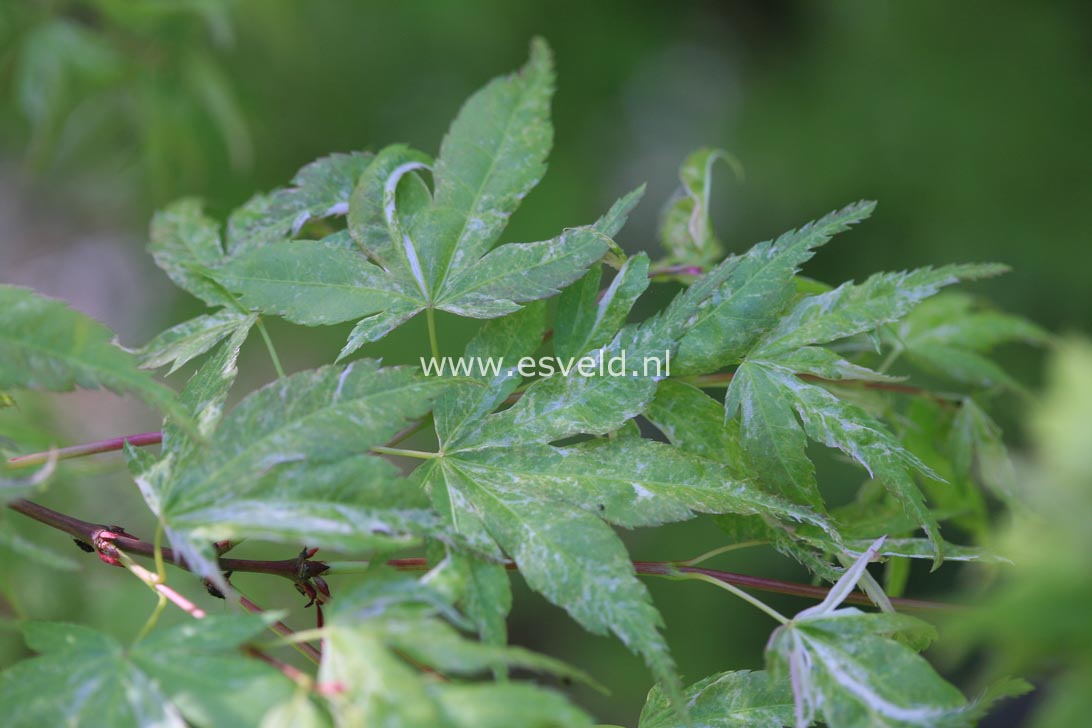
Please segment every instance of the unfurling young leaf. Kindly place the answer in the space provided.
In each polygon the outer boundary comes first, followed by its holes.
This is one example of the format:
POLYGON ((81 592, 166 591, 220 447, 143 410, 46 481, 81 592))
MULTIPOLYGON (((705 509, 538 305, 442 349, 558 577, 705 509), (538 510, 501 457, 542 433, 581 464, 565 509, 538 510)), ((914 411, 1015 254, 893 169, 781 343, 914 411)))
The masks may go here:
POLYGON ((710 215, 710 200, 713 166, 720 159, 730 166, 738 179, 743 177, 742 166, 736 159, 723 150, 702 147, 690 154, 680 167, 679 174, 680 187, 667 203, 662 213, 660 225, 661 242, 673 260, 682 265, 701 268, 720 259, 723 254, 723 246, 715 236, 710 215))

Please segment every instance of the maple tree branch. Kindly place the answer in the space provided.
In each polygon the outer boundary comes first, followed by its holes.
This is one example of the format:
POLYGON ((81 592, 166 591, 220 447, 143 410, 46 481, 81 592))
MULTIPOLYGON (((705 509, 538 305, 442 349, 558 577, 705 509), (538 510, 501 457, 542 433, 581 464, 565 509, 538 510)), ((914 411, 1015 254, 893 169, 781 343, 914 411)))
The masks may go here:
MULTIPOLYGON (((46 525, 70 535, 86 549, 98 550, 96 545, 105 533, 111 533, 110 543, 118 549, 128 554, 151 558, 155 557, 155 545, 126 533, 120 533, 117 527, 83 521, 24 499, 19 499, 8 504, 9 508, 46 525)), ((219 564, 223 571, 268 574, 283 577, 295 582, 304 581, 320 575, 329 568, 322 562, 309 559, 257 560, 220 557, 219 564)), ((191 571, 184 559, 169 548, 161 548, 163 560, 187 571, 191 571)))
MULTIPOLYGON (((118 555, 124 567, 156 593, 163 599, 170 602, 193 617, 199 619, 204 618, 207 613, 201 608, 162 581, 158 574, 149 570, 132 560, 130 556, 123 551, 117 550, 118 555)), ((149 626, 153 624, 158 614, 158 609, 149 622, 149 626)))
MULTIPOLYGON (((70 535, 83 550, 98 552, 103 561, 122 565, 158 594, 195 618, 204 618, 206 612, 160 580, 159 575, 133 562, 129 555, 156 558, 156 545, 133 537, 118 527, 92 523, 66 515, 27 500, 15 500, 8 507, 41 523, 70 535)), ((306 580, 327 570, 326 565, 321 562, 297 559, 270 561, 230 559, 220 557, 219 564, 226 571, 234 570, 279 575, 295 581, 306 580)), ((315 662, 321 660, 321 652, 309 643, 293 643, 293 647, 315 662)), ((189 571, 188 565, 168 548, 160 548, 161 557, 167 562, 189 571)), ((280 620, 269 624, 273 631, 284 637, 291 637, 295 632, 280 620)), ((257 604, 240 594, 239 601, 243 608, 253 613, 264 612, 257 604)))
POLYGON ((316 683, 312 676, 296 667, 272 656, 253 646, 243 646, 243 652, 247 655, 267 664, 278 670, 288 678, 301 687, 317 694, 327 696, 341 694, 345 689, 341 683, 316 683))
POLYGON ((118 437, 71 446, 50 451, 46 451, 15 457, 8 460, 7 465, 10 469, 24 468, 45 463, 50 459, 51 452, 59 460, 81 457, 89 455, 123 450, 126 442, 136 447, 140 447, 158 444, 162 442, 162 432, 150 432, 118 437))
MULTIPOLYGON (((268 628, 277 634, 288 639, 288 643, 317 665, 321 662, 322 652, 306 641, 298 641, 291 639, 297 634, 294 630, 283 622, 278 620, 270 623, 268 628)), ((263 614, 264 610, 236 589, 239 603, 244 609, 253 614, 263 614)))
MULTIPOLYGON (((637 574, 668 577, 684 574, 701 574, 734 586, 818 600, 824 599, 830 590, 824 587, 693 566, 681 561, 654 562, 633 561, 637 574)), ((254 560, 219 557, 219 565, 226 572, 271 574, 300 583, 330 571, 330 565, 322 561, 306 558, 275 560, 254 560)), ((10 508, 44 524, 67 533, 83 544, 94 544, 101 533, 117 529, 80 520, 25 500, 16 500, 9 504, 10 508)), ((110 540, 116 547, 130 554, 153 558, 155 545, 121 532, 110 540)), ((959 605, 907 598, 892 598, 890 603, 897 608, 913 610, 960 610, 959 605)), ((430 566, 425 558, 390 559, 386 565, 405 571, 426 571, 430 566)), ((183 559, 177 556, 168 548, 162 548, 162 556, 165 561, 185 570, 190 570, 183 559)), ((862 592, 854 592, 846 599, 847 603, 870 606, 873 602, 862 592)), ((243 608, 257 607, 243 598, 243 608)), ((506 562, 506 569, 517 570, 514 563, 506 562)))
MULTIPOLYGON (((701 574, 734 586, 806 598, 821 601, 827 596, 830 588, 737 573, 689 566, 682 562, 661 562, 633 561, 635 572, 644 575, 671 577, 681 574, 701 574)), ((893 606, 911 610, 961 610, 961 605, 907 598, 890 598, 893 606)), ((387 565, 398 570, 413 571, 425 571, 430 567, 424 557, 388 560, 387 565)), ((855 591, 844 601, 851 604, 874 606, 873 602, 863 592, 855 591)), ((513 562, 504 562, 508 570, 518 570, 513 562)))
MULTIPOLYGON (((117 437, 75 445, 63 448, 29 454, 10 458, 7 462, 8 469, 21 469, 49 462, 51 458, 58 460, 71 459, 91 455, 119 451, 124 449, 126 443, 136 447, 142 447, 162 444, 162 431, 157 431, 117 437)), ((416 421, 394 435, 386 445, 394 446, 420 431, 428 424, 429 417, 416 421)))

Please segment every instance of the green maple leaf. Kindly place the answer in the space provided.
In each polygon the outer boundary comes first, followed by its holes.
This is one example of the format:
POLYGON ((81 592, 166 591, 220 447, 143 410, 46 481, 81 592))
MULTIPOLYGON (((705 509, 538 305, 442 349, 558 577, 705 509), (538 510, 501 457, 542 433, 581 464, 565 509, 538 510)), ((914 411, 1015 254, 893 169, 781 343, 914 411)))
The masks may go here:
MULTIPOLYGON (((569 229, 551 240, 494 247, 510 215, 542 176, 553 136, 548 113, 553 89, 553 67, 544 42, 534 42, 528 64, 519 74, 495 80, 469 99, 453 123, 434 163, 428 156, 400 145, 385 148, 360 172, 347 207, 349 236, 357 247, 348 246, 344 234, 317 241, 284 241, 246 246, 209 273, 223 287, 239 295, 243 306, 305 325, 324 325, 357 320, 341 359, 423 311, 436 309, 473 318, 495 318, 518 310, 523 303, 555 295, 607 252, 611 240, 640 196, 639 190, 622 199, 596 224, 569 229), (418 173, 427 169, 433 172, 435 191, 431 192, 418 173)), ((356 169, 345 170, 345 183, 356 169)))
POLYGON ((222 419, 225 398, 236 374, 235 363, 247 330, 239 330, 208 359, 186 386, 181 398, 211 443, 202 446, 168 423, 160 459, 129 447, 131 469, 150 508, 162 521, 174 547, 185 555, 188 563, 203 576, 223 583, 207 544, 223 539, 251 537, 349 550, 398 548, 414 543, 421 534, 438 534, 435 516, 405 495, 396 467, 368 453, 370 447, 383 444, 411 419, 427 413, 432 398, 448 384, 438 379, 427 380, 408 368, 382 368, 371 360, 301 372, 256 390, 222 419))
POLYGON ((559 298, 554 330, 554 351, 558 357, 576 357, 609 343, 624 324, 636 300, 648 287, 649 262, 647 255, 641 253, 626 260, 609 285, 600 296, 600 286, 602 278, 602 265, 595 265, 576 283, 566 289, 559 298))
MULTIPOLYGON (((595 439, 566 446, 549 444, 577 435, 602 434, 618 430, 640 411, 655 392, 656 377, 552 377, 534 381, 513 406, 490 415, 519 385, 518 372, 501 370, 481 387, 457 386, 437 400, 434 414, 440 452, 415 473, 446 522, 480 553, 498 560, 510 556, 531 587, 562 607, 584 627, 595 634, 613 633, 634 651, 642 655, 677 706, 681 706, 678 679, 659 629, 661 621, 643 584, 637 580, 626 550, 609 524, 627 527, 650 526, 692 518, 697 513, 747 513, 830 526, 813 512, 761 491, 721 464, 634 435, 595 439), (626 388, 639 392, 639 397, 615 396, 626 388)), ((543 326, 541 306, 530 306, 515 315, 487 323, 468 347, 464 357, 504 356, 510 363, 538 347, 543 326)), ((641 327, 625 327, 598 355, 641 341, 641 327)), ((481 614, 480 631, 497 631, 502 613, 481 614)), ((503 579, 503 567, 495 563, 490 578, 503 579)), ((482 585, 467 578, 471 594, 482 585)))
POLYGON ((306 224, 329 218, 346 216, 349 209, 349 200, 358 179, 374 158, 372 154, 355 152, 326 156, 306 165, 297 172, 289 186, 263 195, 256 195, 231 215, 228 220, 226 234, 226 255, 233 256, 248 250, 295 237, 306 224))
POLYGON ((639 719, 638 728, 686 728, 695 724, 709 728, 779 728, 791 724, 793 719, 793 697, 788 681, 771 679, 766 671, 726 671, 706 678, 687 688, 684 695, 691 712, 691 722, 682 722, 659 687, 652 687, 639 719))
POLYGON ((1009 270, 1002 264, 961 264, 903 272, 875 274, 860 284, 846 283, 832 290, 803 298, 779 320, 777 325, 747 355, 749 359, 778 360, 783 362, 800 360, 805 372, 830 378, 838 371, 827 360, 821 359, 819 364, 811 364, 801 351, 808 352, 813 347, 875 330, 882 325, 894 322, 906 316, 921 302, 937 293, 944 287, 965 280, 974 280, 998 275, 1009 270))
POLYGON ((743 450, 752 468, 768 483, 792 499, 821 510, 823 501, 816 482, 814 468, 804 449, 810 439, 844 452, 866 468, 871 476, 883 482, 935 544, 935 566, 944 558, 938 524, 910 472, 915 470, 941 480, 925 463, 905 449, 884 425, 859 407, 842 400, 821 386, 800 379, 800 374, 825 379, 884 379, 882 375, 847 361, 824 345, 871 331, 907 315, 917 303, 959 280, 994 275, 1004 270, 1000 266, 985 264, 921 269, 907 273, 876 274, 861 284, 849 283, 827 292, 803 297, 747 350, 725 396, 726 416, 740 415, 743 450))
POLYGON ((257 321, 257 315, 240 312, 225 308, 213 313, 199 316, 172 327, 161 333, 138 350, 142 368, 155 369, 170 364, 169 375, 190 361, 208 352, 220 342, 241 330, 249 330, 257 321))
POLYGON ((175 202, 155 214, 151 222, 148 249, 156 263, 176 285, 211 306, 232 306, 233 300, 230 294, 212 280, 208 272, 226 260, 218 222, 204 214, 201 202, 191 197, 175 202))
POLYGON ((876 205, 870 202, 859 202, 771 241, 757 244, 744 254, 727 258, 708 273, 700 277, 671 303, 661 316, 661 326, 667 339, 679 342, 678 358, 672 373, 683 374, 708 372, 738 361, 753 345, 758 338, 776 323, 782 310, 796 294, 795 275, 801 265, 812 257, 814 249, 828 242, 832 236, 867 218, 876 205))
MULTIPOLYGON (((723 405, 692 385, 675 380, 667 380, 660 383, 655 397, 643 415, 665 435, 671 444, 684 451, 716 461, 743 478, 757 478, 748 463, 740 432, 739 418, 726 419, 723 405)), ((802 524, 786 525, 759 515, 728 514, 717 516, 714 522, 736 542, 758 541, 768 543, 780 552, 797 560, 818 576, 831 581, 837 578, 841 571, 830 563, 828 554, 839 551, 838 540, 822 529, 802 524)))
POLYGON ((249 615, 215 616, 164 629, 128 647, 91 628, 63 623, 25 622, 21 627, 29 647, 40 655, 18 663, 0 675, 0 707, 10 725, 129 726, 136 728, 153 724, 173 727, 230 725, 259 726, 266 711, 292 693, 294 685, 277 670, 239 653, 238 646, 258 636, 265 627, 264 620, 249 615))
POLYGON ((57 392, 70 391, 76 388, 103 388, 119 393, 131 393, 173 417, 187 427, 191 426, 173 391, 138 369, 135 357, 114 343, 115 335, 108 328, 87 316, 70 308, 62 301, 41 296, 21 287, 0 285, 0 387, 39 389, 57 392))
POLYGON ((872 544, 836 583, 824 601, 797 614, 772 634, 766 652, 768 668, 774 677, 791 681, 794 697, 795 726, 805 728, 820 716, 827 724, 849 728, 870 726, 926 727, 971 725, 983 706, 970 702, 953 686, 945 681, 917 652, 929 644, 935 633, 930 625, 907 615, 884 613, 867 613, 840 605, 865 573, 866 566, 882 547, 882 539, 872 544))
POLYGON ((1022 387, 996 363, 986 356, 997 346, 1011 343, 1044 344, 1050 339, 1045 331, 1025 319, 985 307, 976 298, 960 292, 947 292, 921 304, 891 331, 894 346, 903 351, 913 364, 932 374, 975 387, 988 388, 999 386, 1022 392, 1022 387))
POLYGON ((470 640, 460 630, 467 626, 465 619, 451 608, 441 594, 425 584, 407 578, 377 575, 349 594, 339 596, 330 609, 330 617, 324 631, 324 650, 319 672, 320 682, 350 686, 330 700, 344 723, 356 725, 385 724, 425 728, 478 728, 482 726, 521 725, 563 728, 592 725, 590 719, 557 693, 525 683, 487 685, 461 682, 501 664, 586 681, 588 677, 558 661, 517 647, 498 646, 470 640), (444 674, 449 679, 441 683, 420 672, 422 667, 444 674))
POLYGON ((228 221, 226 236, 221 234, 219 223, 203 213, 201 203, 194 199, 179 200, 154 216, 148 249, 157 263, 178 286, 219 310, 190 320, 165 331, 139 351, 144 368, 157 368, 169 363, 173 372, 190 360, 208 351, 238 330, 252 327, 258 318, 243 306, 233 294, 217 281, 215 271, 232 257, 254 249, 287 241, 294 237, 306 223, 336 216, 346 217, 354 184, 375 155, 355 153, 331 155, 317 160, 300 169, 289 187, 254 197, 232 214, 228 221))

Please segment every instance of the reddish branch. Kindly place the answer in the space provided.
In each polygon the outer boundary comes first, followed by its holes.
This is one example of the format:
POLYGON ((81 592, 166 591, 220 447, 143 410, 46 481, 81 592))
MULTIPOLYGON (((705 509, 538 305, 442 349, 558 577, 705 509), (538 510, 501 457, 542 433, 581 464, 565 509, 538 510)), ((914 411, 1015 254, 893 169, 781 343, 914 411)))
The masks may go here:
POLYGON ((126 442, 137 447, 159 444, 162 440, 162 432, 151 432, 114 438, 67 447, 56 450, 37 453, 11 458, 8 462, 8 468, 19 468, 28 467, 45 463, 52 454, 59 460, 74 458, 89 455, 117 451, 123 449, 126 442))
MULTIPOLYGON (((126 553, 144 557, 155 557, 155 545, 126 533, 121 527, 86 522, 26 500, 17 500, 7 504, 10 508, 44 524, 68 534, 85 550, 94 551, 107 563, 117 563, 110 556, 111 549, 116 548, 126 553)), ((820 600, 830 591, 823 587, 691 566, 676 562, 656 562, 634 561, 634 569, 640 574, 670 577, 688 573, 701 574, 735 586, 820 600)), ((306 551, 296 558, 280 560, 258 560, 227 558, 221 554, 227 549, 219 549, 219 567, 226 573, 258 573, 280 576, 291 580, 302 592, 315 598, 313 584, 325 586, 320 577, 329 568, 324 562, 312 559, 313 551, 306 551)), ((10 459, 9 466, 24 467, 45 462, 53 455, 62 459, 120 450, 128 443, 136 447, 161 443, 162 433, 154 432, 115 438, 10 459)), ((943 401, 940 395, 912 386, 888 382, 855 381, 858 385, 906 394, 931 397, 943 401)), ((906 609, 951 609, 953 605, 913 599, 891 598, 892 605, 906 609)), ((424 558, 390 560, 389 565, 397 569, 413 571, 427 570, 428 564, 424 558)), ((725 373, 693 378, 698 386, 713 386, 730 382, 733 374, 725 373)), ((168 548, 161 548, 163 561, 191 571, 183 558, 168 548)), ((393 438, 392 445, 406 438, 423 427, 423 420, 408 427, 393 438)), ((855 592, 846 601, 869 606, 871 602, 864 593, 855 592)), ((244 598, 240 601, 245 608, 260 611, 258 607, 244 598)), ((292 633, 286 625, 278 623, 283 633, 292 633)), ((825 381, 818 378, 802 375, 806 379, 825 381)), ((516 566, 508 561, 507 568, 514 570, 516 566)))
MULTIPOLYGON (((323 653, 308 642, 298 642, 294 646, 315 663, 320 663, 322 654, 323 653)), ((270 629, 280 635, 287 638, 291 638, 295 633, 289 626, 280 621, 275 621, 270 624, 270 629)), ((265 611, 256 604, 240 593, 238 596, 240 605, 249 612, 256 614, 261 614, 265 611)))
MULTIPOLYGON (((155 549, 154 544, 135 537, 116 526, 90 523, 58 512, 27 500, 17 500, 8 504, 10 508, 39 522, 66 533, 82 544, 100 551, 98 546, 107 542, 126 553, 149 558, 154 557, 155 549)), ((307 581, 322 574, 328 567, 320 561, 299 558, 270 561, 219 557, 219 564, 224 572, 239 572, 269 574, 288 578, 294 582, 307 581)), ((186 570, 191 570, 181 556, 177 555, 169 548, 161 548, 163 560, 186 570)))
MULTIPOLYGON (((124 533, 122 529, 83 521, 25 500, 16 500, 9 504, 10 508, 44 524, 64 532, 91 548, 102 543, 103 532, 112 534, 110 542, 127 553, 147 557, 154 557, 154 545, 124 533)), ((676 562, 656 562, 634 561, 634 569, 639 574, 671 577, 678 574, 699 573, 739 587, 818 600, 824 599, 829 590, 824 587, 691 566, 676 562)), ((219 565, 225 572, 270 574, 286 578, 297 584, 306 584, 330 569, 324 562, 302 557, 280 560, 252 560, 220 557, 219 565)), ((892 605, 902 609, 937 610, 959 608, 955 605, 915 599, 891 598, 892 605)), ((388 566, 405 571, 424 571, 430 567, 425 558, 407 558, 387 561, 388 566)), ((190 571, 184 560, 165 547, 162 551, 164 561, 190 571)), ((854 592, 846 602, 868 606, 873 604, 864 593, 854 592)), ((242 605, 249 610, 254 605, 243 598, 242 605)), ((515 564, 508 562, 506 568, 516 570, 515 564)))
MULTIPOLYGON (((634 561, 633 565, 637 574, 669 577, 687 573, 703 574, 733 586, 818 600, 824 599, 829 592, 829 588, 711 569, 689 566, 679 562, 656 562, 634 561)), ((947 610, 958 609, 959 605, 907 598, 890 598, 891 604, 899 608, 913 610, 947 610)), ((387 565, 403 571, 424 571, 430 567, 424 558, 407 558, 387 561, 387 565)), ((872 607, 873 603, 863 592, 852 592, 845 602, 872 607)), ((517 565, 507 561, 505 565, 508 570, 517 570, 517 565)))

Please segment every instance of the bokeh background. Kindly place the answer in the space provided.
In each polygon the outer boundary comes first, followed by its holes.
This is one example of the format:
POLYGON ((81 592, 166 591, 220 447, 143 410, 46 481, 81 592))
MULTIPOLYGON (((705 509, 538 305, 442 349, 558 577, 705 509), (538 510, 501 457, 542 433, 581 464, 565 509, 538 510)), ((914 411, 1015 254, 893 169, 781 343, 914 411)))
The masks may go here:
MULTIPOLYGON (((822 249, 807 274, 833 283, 879 271, 958 261, 997 260, 1013 265, 1013 273, 973 289, 1055 331, 1092 329, 1089 267, 1092 263, 1092 5, 1076 0, 1045 2, 648 2, 620 1, 515 3, 500 0, 383 2, 276 0, 0 0, 0 282, 23 284, 68 301, 112 326, 131 347, 199 311, 196 302, 175 291, 144 252, 146 223, 158 205, 194 194, 221 216, 255 192, 285 184, 300 165, 327 153, 405 142, 433 152, 463 99, 488 79, 522 64, 531 35, 545 35, 556 55, 560 85, 554 107, 556 138, 548 175, 513 219, 505 239, 530 241, 594 219, 618 195, 644 181, 650 192, 619 240, 629 250, 655 249, 658 207, 675 186, 677 164, 695 146, 722 146, 743 162, 745 181, 718 172, 713 203, 718 235, 735 251, 862 197, 881 201, 873 220, 822 249)), ((86 620, 122 635, 136 632, 152 602, 141 586, 82 557, 75 572, 42 570, 8 549, 3 555, 4 613, 86 620)), ((692 680, 729 667, 761 667, 761 648, 771 626, 751 608, 702 584, 650 583, 682 670, 692 680)), ((602 720, 632 725, 649 684, 644 669, 616 643, 584 634, 541 600, 521 590, 512 622, 513 640, 573 660, 607 683, 613 695, 578 694, 602 720)), ((47 447, 46 432, 67 443, 156 428, 154 417, 132 401, 78 392, 46 400, 20 399, 20 410, 0 412, 0 435, 47 447)), ((119 521, 142 536, 151 530, 133 488, 116 459, 104 458, 69 470, 42 501, 90 520, 119 521)), ((684 559, 723 542, 712 525, 698 523, 630 537, 634 558, 684 559)), ((271 326, 282 355, 292 370, 332 361, 347 331, 271 326)), ((792 563, 757 550, 722 559, 723 568, 783 578, 804 577, 792 563)), ((416 361, 424 331, 415 322, 368 352, 394 361, 416 361)), ((244 356, 243 392, 271 378, 268 360, 253 342, 244 356)), ((20 533, 70 559, 81 556, 63 537, 17 523, 20 533)), ((1040 375, 1039 355, 1016 349, 1007 365, 1034 386, 1040 375)), ((298 599, 254 581, 240 584, 271 605, 298 606, 298 599)), ((472 328, 441 318, 443 348, 455 353, 472 328)), ((0 663, 23 654, 19 638, 0 628, 0 663)), ((911 585, 918 595, 961 578, 955 570, 911 585)), ((1021 705, 1017 703, 993 725, 1020 725, 1021 705)), ((804 603, 773 598, 771 603, 792 611, 804 603)), ((954 660, 945 667, 958 678, 966 666, 954 660)))

